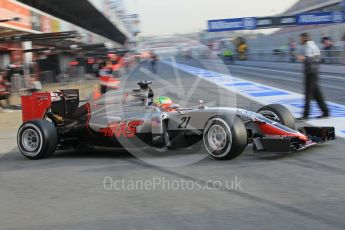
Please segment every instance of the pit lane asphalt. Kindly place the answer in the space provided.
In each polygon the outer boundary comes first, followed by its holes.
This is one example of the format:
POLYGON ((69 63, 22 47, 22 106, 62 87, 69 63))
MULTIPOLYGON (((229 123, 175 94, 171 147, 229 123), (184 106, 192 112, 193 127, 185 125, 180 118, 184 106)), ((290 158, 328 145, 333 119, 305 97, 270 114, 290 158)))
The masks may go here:
MULTIPOLYGON (((257 82, 263 84, 297 93, 304 94, 304 77, 302 72, 298 71, 292 71, 277 69, 273 69, 265 68, 254 66, 247 66, 241 65, 241 62, 236 62, 235 65, 227 66, 227 68, 232 75, 246 80, 257 82)), ((320 85, 324 94, 325 98, 329 101, 337 103, 344 105, 345 101, 345 96, 344 92, 345 86, 345 76, 340 74, 320 73, 320 85)), ((213 65, 222 67, 225 65, 221 62, 216 60, 213 65)), ((202 61, 200 63, 204 64, 208 61, 202 61)), ((187 63, 193 63, 193 61, 187 61, 187 63)), ((282 62, 281 65, 285 65, 282 62)))
MULTIPOLYGON (((275 154, 266 155, 254 154, 249 146, 242 156, 232 161, 217 161, 209 157, 192 165, 176 168, 163 168, 150 165, 124 151, 115 152, 85 151, 74 152, 68 151, 59 151, 49 159, 37 161, 30 161, 21 156, 16 148, 1 156, 0 161, 0 229, 157 229, 340 229, 344 229, 345 197, 344 140, 337 141, 294 154, 287 155, 275 154), (103 183, 105 177, 132 180, 151 180, 158 177, 171 181, 183 179, 204 185, 210 180, 222 181, 240 179, 241 189, 234 190, 224 187, 216 187, 212 190, 164 190, 160 188, 148 191, 105 190, 103 183)), ((179 90, 189 90, 196 77, 176 70, 164 64, 158 64, 158 77, 171 83, 169 95, 176 100, 180 99, 179 90), (176 72, 181 77, 175 78, 176 72)), ((218 102, 218 91, 224 96, 228 95, 227 91, 202 80, 198 88, 189 100, 189 104, 196 104, 198 99, 218 102)), ((158 87, 168 82, 158 81, 157 76, 149 77, 149 65, 144 65, 136 69, 126 82, 134 88, 136 80, 154 80, 153 88, 158 87)), ((238 106, 255 110, 261 106, 238 96, 237 101, 238 106)), ((247 69, 245 73, 262 81, 261 75, 256 75, 257 70, 251 71, 247 69)), ((241 74, 238 66, 238 73, 231 70, 232 75, 241 74)), ((272 80, 267 80, 267 84, 273 84, 272 80)), ((199 63, 186 63, 194 66, 199 63)), ((266 70, 266 75, 273 74, 266 70)))

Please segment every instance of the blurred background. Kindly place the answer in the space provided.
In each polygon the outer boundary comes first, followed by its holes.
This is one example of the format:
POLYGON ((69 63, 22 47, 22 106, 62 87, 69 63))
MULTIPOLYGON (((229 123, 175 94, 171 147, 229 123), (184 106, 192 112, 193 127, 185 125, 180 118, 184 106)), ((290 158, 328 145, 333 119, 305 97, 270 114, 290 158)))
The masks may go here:
MULTIPOLYGON (((299 36, 302 32, 308 32, 321 50, 320 78, 319 83, 331 112, 329 119, 313 119, 306 123, 298 122, 298 126, 336 126, 336 136, 345 138, 345 0, 339 0, 0 0, 0 205, 1 229, 211 229, 274 229, 344 229, 345 221, 344 139, 340 138, 335 142, 294 154, 253 154, 249 147, 242 157, 234 161, 222 162, 207 158, 196 164, 175 168, 165 168, 149 165, 125 152, 115 151, 88 151, 80 146, 75 149, 60 150, 50 160, 30 161, 21 156, 17 147, 17 131, 22 122, 21 97, 37 91, 58 91, 62 89, 79 89, 80 105, 100 97, 109 90, 116 90, 114 94, 127 95, 121 91, 124 87, 135 88, 139 80, 151 81, 155 96, 167 96, 182 107, 225 106, 256 111, 265 104, 278 103, 288 107, 296 117, 303 115, 305 84, 303 65, 295 58, 304 51, 299 36), (214 185, 212 190, 190 191, 164 189, 105 191, 103 178, 110 177, 145 183, 156 177, 172 181, 188 181, 205 184, 236 179, 243 181, 243 192, 214 185)), ((192 155, 181 151, 175 159, 189 163, 192 155)), ((310 116, 314 118, 322 113, 313 101, 310 116)))
MULTIPOLYGON (((126 75, 139 63, 166 58, 172 55, 187 59, 203 59, 210 60, 220 58, 226 64, 242 64, 268 65, 257 61, 274 63, 288 62, 293 63, 298 62, 294 56, 302 50, 298 36, 302 32, 309 32, 322 50, 322 63, 330 65, 345 65, 345 28, 343 11, 345 2, 340 0, 292 0, 281 2, 271 0, 259 1, 229 1, 221 0, 200 2, 193 0, 187 2, 183 1, 127 0, 78 0, 74 1, 14 0, 0 0, 0 45, 1 101, 7 100, 1 108, 9 108, 20 101, 14 96, 53 87, 58 87, 87 79, 94 84, 101 79, 108 81, 109 77, 118 78, 126 75), (223 18, 235 24, 248 18, 249 27, 227 28, 212 30, 209 23, 213 20, 223 18), (306 14, 311 21, 307 23, 299 23, 299 16, 306 14), (337 12, 343 15, 332 13, 334 21, 328 22, 329 14, 322 12, 337 12), (8 99, 12 95, 12 104, 8 99), (251 27, 250 22, 256 24, 251 27)), ((87 87, 88 93, 94 92, 93 88, 87 87)))

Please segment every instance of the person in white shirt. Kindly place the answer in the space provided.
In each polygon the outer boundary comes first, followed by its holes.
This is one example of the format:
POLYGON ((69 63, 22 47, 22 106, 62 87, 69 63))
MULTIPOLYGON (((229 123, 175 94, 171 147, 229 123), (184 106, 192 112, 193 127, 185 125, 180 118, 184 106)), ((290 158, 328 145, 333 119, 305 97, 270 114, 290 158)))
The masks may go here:
POLYGON ((304 63, 305 85, 305 106, 303 116, 300 120, 308 119, 310 111, 310 104, 312 99, 316 100, 323 113, 322 115, 318 116, 318 118, 327 118, 329 115, 329 110, 325 102, 321 91, 319 85, 319 64, 321 53, 319 48, 314 41, 312 41, 308 33, 302 33, 300 36, 301 44, 305 46, 304 55, 298 56, 298 59, 304 63))

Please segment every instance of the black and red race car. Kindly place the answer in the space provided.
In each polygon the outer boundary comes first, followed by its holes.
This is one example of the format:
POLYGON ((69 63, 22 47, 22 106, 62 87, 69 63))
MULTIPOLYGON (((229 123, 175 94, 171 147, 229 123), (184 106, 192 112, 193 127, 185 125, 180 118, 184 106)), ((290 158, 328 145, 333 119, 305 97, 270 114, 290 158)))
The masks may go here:
POLYGON ((17 138, 19 149, 23 155, 31 159, 38 159, 48 157, 58 149, 74 146, 125 148, 138 148, 149 147, 156 150, 183 149, 195 146, 201 146, 212 156, 217 159, 233 159, 240 155, 249 144, 253 144, 255 152, 281 152, 285 153, 298 151, 308 147, 335 139, 335 131, 333 127, 304 127, 295 131, 295 119, 288 109, 281 105, 275 104, 265 106, 256 112, 236 108, 224 107, 205 107, 202 101, 194 107, 188 108, 181 108, 166 97, 155 97, 153 91, 150 86, 151 82, 144 81, 139 83, 139 88, 128 91, 109 91, 96 100, 80 103, 78 90, 62 90, 58 92, 34 93, 30 96, 22 96, 23 123, 19 129, 17 138), (160 100, 164 105, 155 103, 160 100))

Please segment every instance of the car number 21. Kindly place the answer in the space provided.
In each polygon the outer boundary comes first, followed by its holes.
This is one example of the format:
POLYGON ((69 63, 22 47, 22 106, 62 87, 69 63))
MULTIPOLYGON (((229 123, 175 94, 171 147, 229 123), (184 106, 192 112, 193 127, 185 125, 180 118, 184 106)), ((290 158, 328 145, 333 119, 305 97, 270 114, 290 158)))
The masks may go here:
POLYGON ((181 122, 178 127, 180 129, 188 128, 187 127, 190 121, 191 117, 183 117, 181 118, 181 122))

